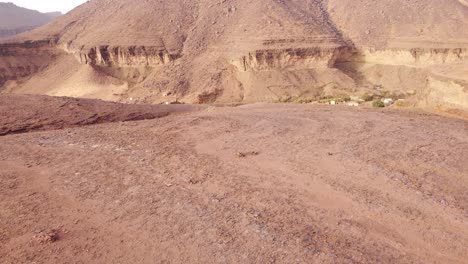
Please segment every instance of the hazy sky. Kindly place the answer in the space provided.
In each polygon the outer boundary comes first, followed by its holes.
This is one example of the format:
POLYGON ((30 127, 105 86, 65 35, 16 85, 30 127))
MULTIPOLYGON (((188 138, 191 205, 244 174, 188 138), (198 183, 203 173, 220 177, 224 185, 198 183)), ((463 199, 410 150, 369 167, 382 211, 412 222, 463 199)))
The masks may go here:
POLYGON ((0 2, 12 2, 17 5, 23 7, 30 9, 37 10, 43 12, 61 11, 63 13, 67 12, 79 5, 87 1, 85 0, 0 0, 0 2))

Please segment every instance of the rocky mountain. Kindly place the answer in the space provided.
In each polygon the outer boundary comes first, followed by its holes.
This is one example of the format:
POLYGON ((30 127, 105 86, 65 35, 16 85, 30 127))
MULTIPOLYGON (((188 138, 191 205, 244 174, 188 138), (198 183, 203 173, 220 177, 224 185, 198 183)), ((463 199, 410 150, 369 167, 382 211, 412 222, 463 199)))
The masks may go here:
POLYGON ((15 4, 11 3, 0 2, 0 38, 4 38, 12 36, 23 32, 28 31, 43 25, 49 22, 58 16, 62 15, 60 12, 42 13, 32 10, 16 6, 15 4))
POLYGON ((398 0, 379 1, 367 0, 253 0, 180 0, 168 1, 92 0, 43 27, 8 40, 0 48, 0 55, 9 66, 1 66, 0 84, 4 93, 32 93, 96 98, 118 101, 132 101, 154 103, 172 100, 200 103, 218 103, 301 100, 329 96, 371 93, 384 90, 401 96, 414 95, 418 105, 457 108, 468 107, 468 52, 468 7, 465 0, 416 0, 412 1, 398 0))

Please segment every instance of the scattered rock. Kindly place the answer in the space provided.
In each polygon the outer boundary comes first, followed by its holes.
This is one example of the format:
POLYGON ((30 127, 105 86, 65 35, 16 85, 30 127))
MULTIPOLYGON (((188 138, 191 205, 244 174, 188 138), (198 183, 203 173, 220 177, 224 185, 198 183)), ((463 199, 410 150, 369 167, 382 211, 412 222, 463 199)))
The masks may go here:
POLYGON ((240 158, 244 158, 250 156, 255 156, 259 155, 259 152, 255 151, 251 151, 249 152, 238 152, 237 151, 236 156, 240 158))
POLYGON ((195 185, 200 183, 200 180, 194 179, 189 179, 188 183, 192 185, 195 185))
POLYGON ((58 230, 52 230, 48 232, 41 232, 33 237, 40 243, 46 244, 47 243, 52 243, 56 242, 60 239, 58 230))

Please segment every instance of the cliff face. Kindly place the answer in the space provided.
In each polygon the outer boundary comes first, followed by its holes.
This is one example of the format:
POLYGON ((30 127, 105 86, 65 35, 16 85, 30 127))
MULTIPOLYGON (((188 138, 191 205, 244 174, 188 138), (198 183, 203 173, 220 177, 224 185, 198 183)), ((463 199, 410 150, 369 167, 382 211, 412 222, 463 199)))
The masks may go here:
POLYGON ((342 58, 338 58, 338 61, 361 63, 396 65, 412 67, 425 67, 433 65, 468 62, 468 48, 415 48, 407 49, 397 48, 379 49, 362 48, 353 50, 349 55, 342 58))
POLYGON ((70 53, 74 54, 81 63, 100 66, 115 67, 151 67, 163 65, 172 62, 180 56, 179 54, 171 54, 166 50, 160 47, 154 46, 97 46, 99 47, 94 47, 87 50, 73 51, 70 53))
POLYGON ((231 62, 240 71, 267 71, 273 69, 302 69, 325 68, 333 67, 337 59, 339 59, 343 51, 348 51, 349 47, 323 48, 316 47, 314 48, 297 48, 283 49, 257 50, 231 62))

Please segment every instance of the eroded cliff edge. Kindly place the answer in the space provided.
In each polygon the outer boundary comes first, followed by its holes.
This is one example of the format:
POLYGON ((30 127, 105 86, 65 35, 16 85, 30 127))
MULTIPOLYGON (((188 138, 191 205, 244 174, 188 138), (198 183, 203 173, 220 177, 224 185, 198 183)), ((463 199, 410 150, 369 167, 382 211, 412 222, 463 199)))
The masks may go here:
MULTIPOLYGON (((459 108, 467 109, 468 105, 468 81, 464 71, 468 63, 468 50, 463 48, 437 48, 383 49, 359 48, 347 46, 273 49, 269 48, 254 50, 245 54, 228 52, 218 53, 215 67, 211 64, 202 65, 200 77, 187 75, 188 67, 193 67, 192 61, 187 61, 181 53, 170 52, 159 46, 115 46, 105 45, 87 48, 75 49, 59 44, 54 40, 0 45, 0 83, 2 92, 35 92, 33 88, 23 88, 44 83, 43 79, 51 76, 43 76, 39 73, 61 66, 61 60, 74 61, 74 67, 83 68, 96 73, 95 77, 89 79, 85 85, 92 88, 95 84, 101 91, 108 87, 124 87, 111 98, 103 98, 118 101, 128 101, 154 103, 175 100, 191 103, 236 103, 240 102, 277 101, 284 97, 309 98, 324 96, 349 95, 357 95, 379 89, 384 89, 393 93, 414 94, 419 106, 459 108)), ((77 96, 64 87, 62 93, 57 93, 60 87, 49 89, 42 87, 39 93, 77 96)), ((58 74, 57 85, 63 85, 58 74)))

